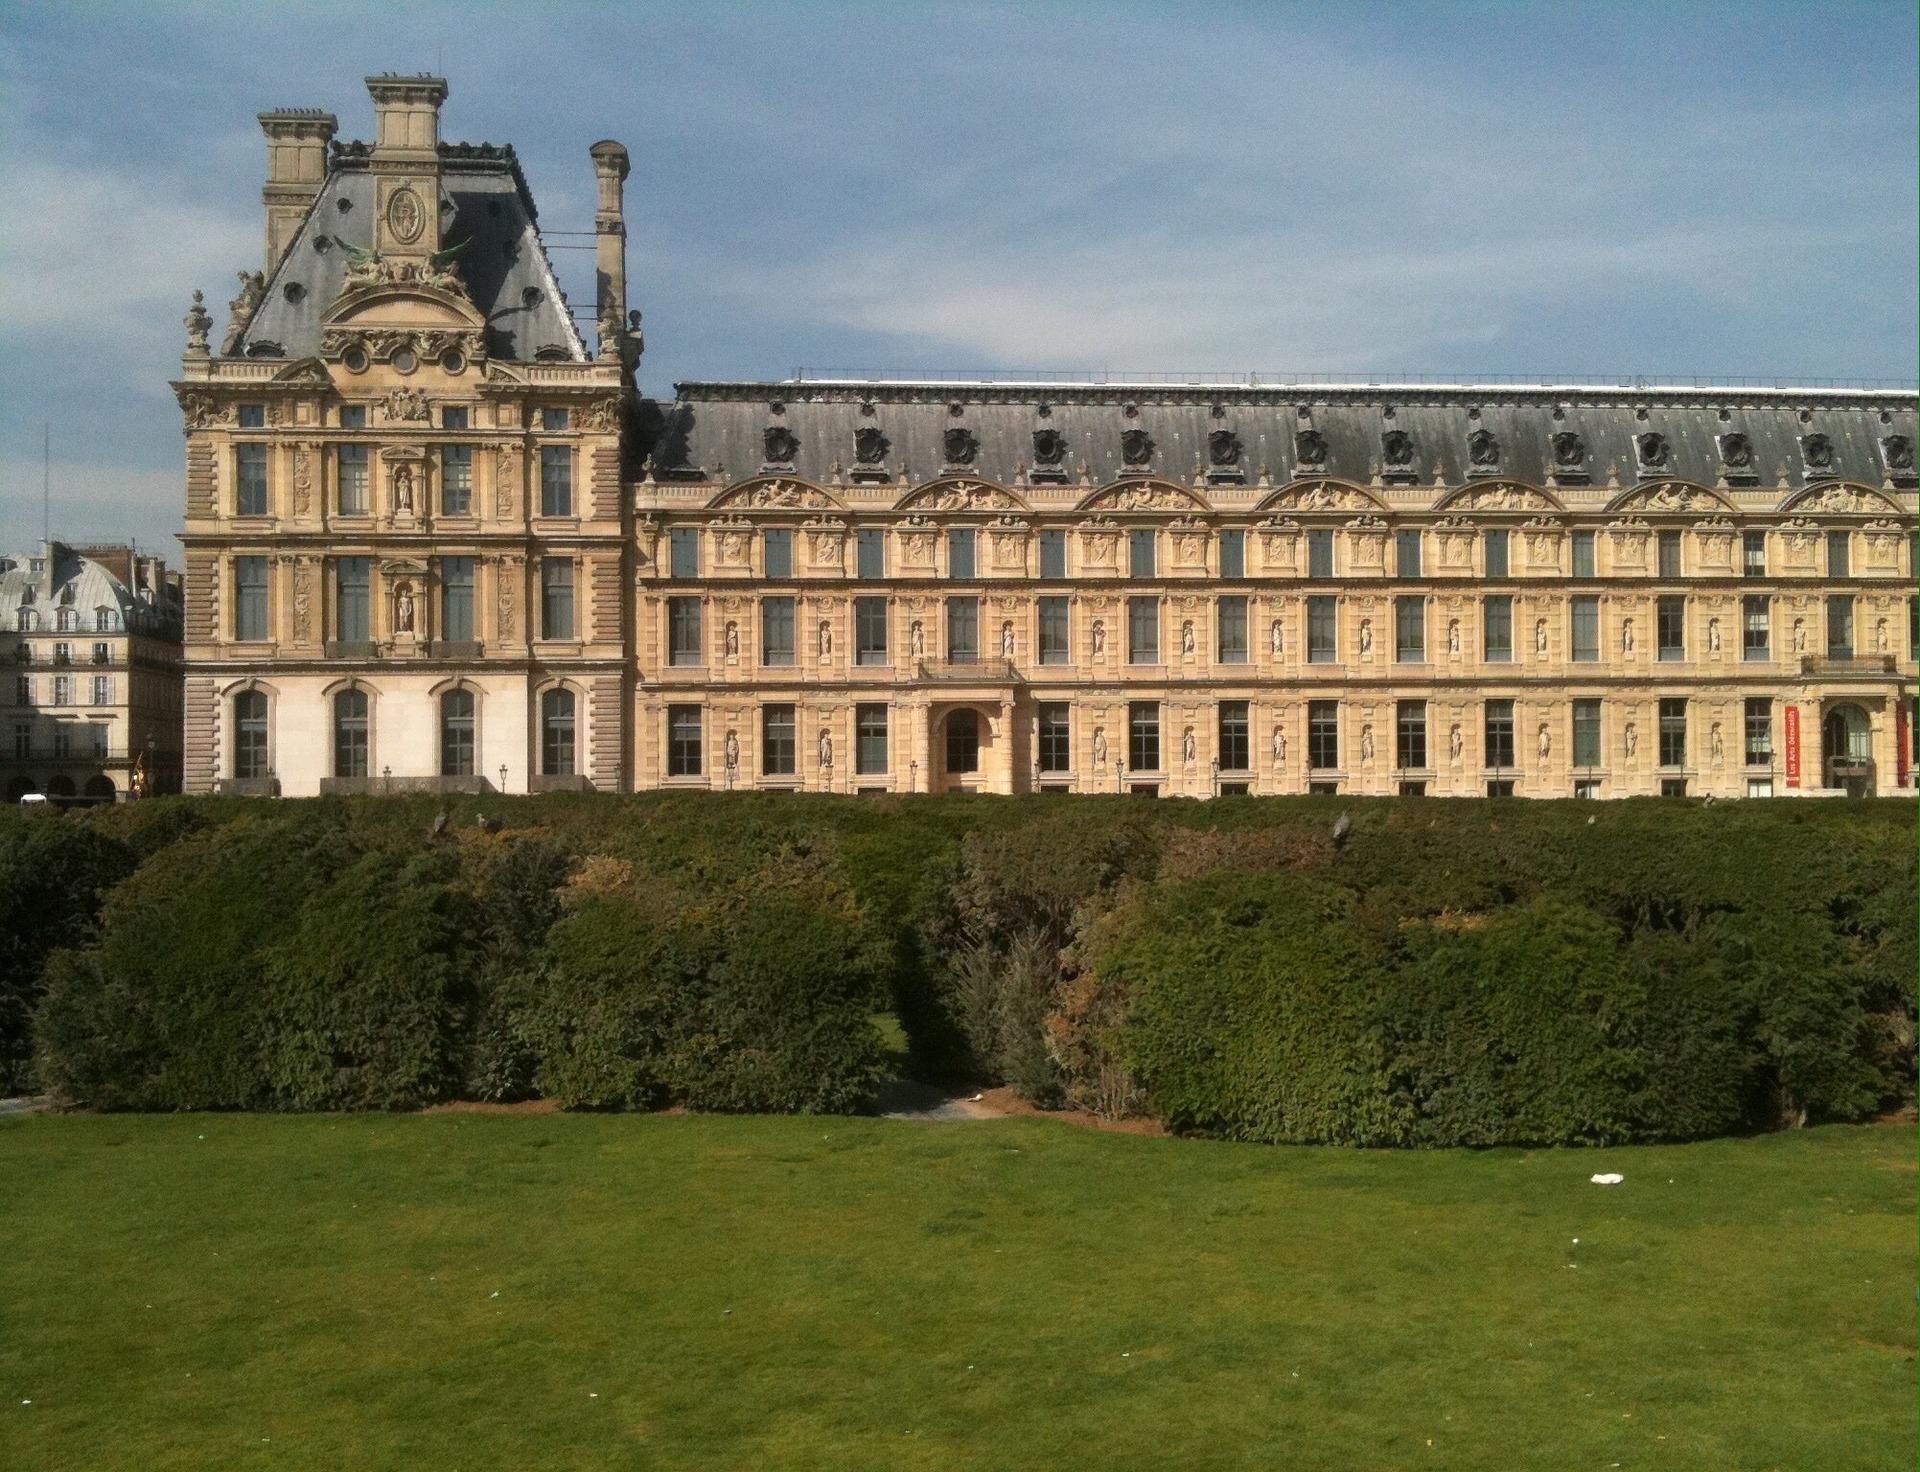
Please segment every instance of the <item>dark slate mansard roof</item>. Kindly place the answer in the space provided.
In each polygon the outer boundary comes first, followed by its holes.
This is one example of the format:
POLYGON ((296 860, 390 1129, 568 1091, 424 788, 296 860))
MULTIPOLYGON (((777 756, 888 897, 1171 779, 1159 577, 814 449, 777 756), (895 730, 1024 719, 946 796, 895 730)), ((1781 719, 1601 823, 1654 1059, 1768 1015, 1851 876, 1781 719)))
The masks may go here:
MULTIPOLYGON (((583 361, 588 357, 541 241, 535 206, 510 145, 441 143, 442 180, 443 238, 448 250, 466 243, 451 259, 474 303, 488 318, 488 355, 518 362, 540 358, 583 361)), ((351 249, 370 250, 373 238, 374 178, 366 170, 372 147, 364 142, 335 143, 326 180, 279 265, 275 269, 237 350, 244 356, 297 359, 318 353, 321 315, 339 296, 351 249)))
POLYGON ((854 478, 856 429, 875 427, 885 436, 888 483, 900 486, 932 480, 949 467, 945 432, 964 428, 978 444, 965 473, 1007 485, 1035 467, 1034 432, 1052 428, 1067 437, 1063 469, 1070 483, 1099 485, 1147 472, 1185 483, 1211 472, 1210 435, 1224 429, 1239 441, 1238 471, 1250 487, 1266 472, 1274 486, 1309 478, 1453 485, 1496 476, 1542 486, 1556 470, 1554 436, 1568 431, 1581 437, 1587 484, 1673 478, 1714 485, 1724 473, 1733 486, 1793 487, 1840 479, 1911 488, 1914 472, 1889 465, 1888 438, 1915 439, 1915 400, 1910 393, 1821 390, 1450 387, 1211 386, 833 382, 678 384, 676 401, 658 404, 648 466, 658 480, 746 479, 767 466, 765 430, 782 425, 799 443, 781 472, 820 482, 854 478), (1412 437, 1413 454, 1405 468, 1383 463, 1383 435, 1397 429, 1412 437), (1295 435, 1310 428, 1324 440, 1327 454, 1319 465, 1298 462, 1295 435), (1722 436, 1746 435, 1752 462, 1744 474, 1723 459, 1722 436), (1121 436, 1137 428, 1153 441, 1148 464, 1127 463, 1121 436), (1489 432, 1499 447, 1494 464, 1473 464, 1468 443, 1477 430, 1489 432), (1638 442, 1649 432, 1664 437, 1668 459, 1658 468, 1642 463, 1638 442), (1823 434, 1832 453, 1828 466, 1810 465, 1805 440, 1823 434))

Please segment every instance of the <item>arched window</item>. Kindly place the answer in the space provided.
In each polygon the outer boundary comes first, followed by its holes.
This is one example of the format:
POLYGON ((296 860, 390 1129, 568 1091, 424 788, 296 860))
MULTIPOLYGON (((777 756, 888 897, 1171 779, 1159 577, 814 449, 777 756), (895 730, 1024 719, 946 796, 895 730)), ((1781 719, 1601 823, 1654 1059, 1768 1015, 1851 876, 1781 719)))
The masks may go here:
POLYGON ((958 709, 949 714, 946 725, 946 769, 949 774, 965 774, 978 772, 979 732, 977 713, 970 709, 958 709))
POLYGON ((350 688, 337 693, 333 702, 334 730, 334 776, 344 778, 365 778, 369 772, 369 704, 366 692, 350 688))
POLYGON ((543 775, 554 776, 574 775, 575 769, 575 722, 576 700, 572 691, 557 688, 544 692, 541 702, 541 768, 543 775))
POLYGON ((475 770, 475 700, 472 692, 464 689, 454 689, 444 692, 440 699, 440 720, 441 772, 443 776, 472 776, 475 770))
POLYGON ((233 702, 234 734, 233 775, 239 779, 258 779, 268 775, 268 703, 266 694, 257 690, 247 690, 236 695, 233 702))

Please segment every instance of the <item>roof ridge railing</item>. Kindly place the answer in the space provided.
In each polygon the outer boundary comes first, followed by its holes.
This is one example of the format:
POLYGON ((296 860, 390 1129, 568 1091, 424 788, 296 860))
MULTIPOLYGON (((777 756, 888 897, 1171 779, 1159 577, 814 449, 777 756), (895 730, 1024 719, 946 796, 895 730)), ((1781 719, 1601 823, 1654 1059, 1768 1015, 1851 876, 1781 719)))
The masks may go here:
POLYGON ((1337 373, 1329 372, 1156 373, 1107 370, 967 369, 915 369, 830 370, 797 367, 788 383, 902 385, 939 383, 1003 385, 1284 388, 1298 386, 1377 387, 1487 387, 1711 390, 1715 389, 1832 390, 1918 392, 1920 385, 1916 380, 1778 375, 1563 375, 1559 374, 1479 375, 1366 372, 1337 373))

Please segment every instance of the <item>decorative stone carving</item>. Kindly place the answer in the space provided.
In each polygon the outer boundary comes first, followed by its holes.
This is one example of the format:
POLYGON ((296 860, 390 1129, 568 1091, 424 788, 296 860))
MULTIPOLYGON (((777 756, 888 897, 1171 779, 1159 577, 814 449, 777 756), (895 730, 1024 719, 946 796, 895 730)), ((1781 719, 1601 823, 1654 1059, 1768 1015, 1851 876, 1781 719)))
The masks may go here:
POLYGON ((1104 767, 1106 760, 1107 746, 1103 728, 1097 726, 1093 733, 1092 741, 1093 761, 1096 768, 1104 767))
POLYGON ((293 624, 293 642, 298 646, 306 646, 311 642, 312 622, 311 614, 312 596, 312 582, 310 562, 305 558, 296 558, 293 564, 291 580, 293 624))
POLYGON ((1813 510, 1830 513, 1847 514, 1868 514, 1885 510, 1889 504, 1884 497, 1857 487, 1835 484, 1808 493, 1795 502, 1795 510, 1802 512, 1813 510))
POLYGON ((230 356, 235 354, 246 331, 264 296, 265 284, 263 272, 240 270, 237 274, 239 285, 238 295, 229 302, 230 317, 228 330, 222 344, 221 356, 230 356))
POLYGON ((1182 742, 1183 764, 1190 767, 1195 763, 1197 752, 1197 745, 1194 729, 1190 726, 1185 728, 1182 742))
POLYGON ((969 430, 956 426, 945 430, 943 437, 943 446, 947 465, 970 465, 977 456, 979 445, 977 437, 969 430))
POLYGON ((1513 481, 1492 481, 1466 487, 1445 499, 1443 504, 1453 511, 1498 512, 1551 512, 1559 509, 1552 499, 1532 487, 1513 481))
POLYGON ((230 423, 234 416, 230 406, 218 404, 210 394, 189 390, 180 393, 178 399, 183 415, 185 428, 190 430, 208 428, 218 424, 230 423))
POLYGON ((1371 723, 1363 723, 1360 738, 1360 755, 1362 763, 1369 763, 1373 760, 1374 752, 1373 729, 1371 723))
POLYGON ((1379 502, 1357 488, 1333 481, 1313 481, 1285 488, 1275 494, 1265 505, 1269 510, 1300 512, 1375 511, 1379 509, 1379 502))
POLYGON ((1723 465, 1729 470, 1739 472, 1752 471, 1754 464, 1754 450, 1749 436, 1742 432, 1735 431, 1718 436, 1718 444, 1723 465))
POLYGON ((1317 468, 1325 464, 1328 453, 1327 440, 1318 431, 1307 429, 1296 433, 1294 440, 1296 463, 1303 468, 1317 468))
POLYGON ((426 421, 430 419, 429 403, 424 393, 412 387, 401 386, 391 389, 380 401, 380 406, 386 419, 392 422, 426 421))
POLYGON ((496 461, 495 488, 495 513, 497 518, 504 520, 512 516, 515 492, 518 488, 522 475, 523 458, 520 446, 510 442, 503 442, 495 447, 496 461))
POLYGON ((302 441, 292 445, 292 502, 295 517, 304 517, 310 510, 312 498, 312 456, 315 445, 302 441))
POLYGON ((1138 428, 1130 428, 1122 431, 1121 438, 1122 458, 1127 465, 1137 467, 1146 465, 1151 462, 1156 443, 1146 430, 1138 428))
POLYGON ((808 510, 837 511, 842 509, 840 503, 823 491, 799 481, 780 479, 747 483, 724 492, 711 503, 716 508, 723 506, 765 510, 808 510))
POLYGON ((591 401, 579 411, 579 424, 582 429, 590 432, 603 433, 613 432, 620 427, 622 402, 618 396, 609 396, 591 401))
POLYGON ((1915 450, 1913 441, 1910 436, 1896 434, 1884 437, 1880 440, 1884 462, 1888 471, 1896 473, 1911 473, 1915 467, 1915 450))
POLYGON ((1270 748, 1273 765, 1277 768, 1284 768, 1287 755, 1287 742, 1283 726, 1277 724, 1273 727, 1270 748))
POLYGON ((1239 438, 1232 430, 1218 429, 1209 433, 1209 460, 1214 467, 1222 469, 1237 467, 1242 460, 1243 446, 1239 438))
POLYGON ((396 258, 356 249, 351 249, 342 284, 345 290, 385 287, 408 287, 449 293, 464 300, 468 295, 464 282, 444 259, 448 252, 423 260, 396 258))
POLYGON ((912 508, 919 511, 1016 511, 1024 509, 1021 502, 1009 492, 987 483, 968 480, 953 480, 933 484, 910 493, 898 503, 900 509, 912 508))
POLYGON ((786 426, 776 425, 763 430, 763 443, 765 460, 770 464, 788 464, 793 461, 799 449, 799 440, 786 426))
POLYGON ((1675 481, 1658 481, 1632 490, 1617 499, 1609 509, 1620 513, 1655 512, 1720 511, 1728 509, 1726 501, 1706 489, 1675 481))
POLYGON ((213 320, 205 308, 203 292, 195 290, 192 295, 192 303, 188 312, 183 319, 187 332, 187 354, 198 357, 207 355, 209 348, 209 335, 213 320))
POLYGON ((876 466, 886 458, 890 443, 886 435, 875 426, 861 426, 854 431, 855 463, 864 466, 876 466))
POLYGON ((1104 653, 1105 645, 1105 628, 1103 619, 1097 618, 1092 621, 1091 632, 1091 652, 1094 658, 1098 658, 1104 653))
POLYGON ((1554 464, 1557 470, 1564 472, 1575 472, 1584 467, 1587 455, 1587 447, 1581 435, 1571 431, 1560 431, 1553 435, 1551 441, 1554 464))
POLYGON ((1812 433, 1801 438, 1801 446, 1804 460, 1809 471, 1822 473, 1832 471, 1834 464, 1834 452, 1830 438, 1825 433, 1812 433))
POLYGON ((1623 736, 1623 743, 1625 756, 1630 759, 1636 755, 1637 749, 1637 723, 1630 719, 1625 724, 1623 736))
POLYGON ((502 640, 512 640, 516 635, 516 585, 519 573, 520 559, 516 557, 505 557, 496 564, 497 600, 496 624, 502 640))
POLYGON ((1084 509, 1117 512, 1206 510, 1206 503, 1190 491, 1169 482, 1150 482, 1109 487, 1084 502, 1084 509))
POLYGON ((1381 446, 1383 463, 1391 469, 1411 466, 1414 456, 1414 442, 1411 435, 1404 431, 1396 429, 1388 431, 1382 435, 1381 446))
POLYGON ((1468 447, 1470 463, 1477 468, 1490 468, 1500 463, 1501 449, 1498 437, 1482 427, 1468 436, 1468 447))
POLYGON ((1665 468, 1671 457, 1670 446, 1665 436, 1657 432, 1644 432, 1635 437, 1636 451, 1641 465, 1654 469, 1665 468))
POLYGON ((1463 740, 1462 729, 1459 724, 1454 724, 1450 727, 1449 736, 1449 752, 1450 760, 1456 764, 1460 761, 1463 749, 1463 740))
POLYGON ((817 742, 817 763, 821 769, 830 772, 834 765, 834 750, 831 732, 823 729, 817 742))
POLYGON ((397 635, 410 636, 415 633, 415 601, 411 583, 403 581, 396 586, 394 593, 394 629, 397 635))
POLYGON ((1461 631, 1459 619, 1449 619, 1447 630, 1448 653, 1458 655, 1461 651, 1461 631))

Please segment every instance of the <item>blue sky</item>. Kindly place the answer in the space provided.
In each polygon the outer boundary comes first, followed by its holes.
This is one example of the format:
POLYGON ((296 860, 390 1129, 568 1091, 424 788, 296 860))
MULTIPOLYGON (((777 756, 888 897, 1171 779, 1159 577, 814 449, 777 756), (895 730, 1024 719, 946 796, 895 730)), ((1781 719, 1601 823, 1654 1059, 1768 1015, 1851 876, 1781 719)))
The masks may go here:
MULTIPOLYGON (((631 148, 629 289, 649 332, 642 387, 666 395, 677 378, 782 377, 796 370, 1038 369, 1185 372, 1811 376, 1912 379, 1916 360, 1916 24, 1913 4, 1114 4, 930 5, 52 4, 0 1, 0 547, 39 536, 41 421, 52 420, 56 533, 134 538, 177 556, 182 445, 171 391, 190 291, 200 286, 221 317, 237 269, 261 264, 259 110, 300 104, 333 110, 349 138, 370 133, 366 73, 439 69, 450 81, 444 136, 516 144, 548 229, 591 227, 590 142, 610 135, 631 148)), ((555 252, 571 296, 590 296, 590 254, 555 252)))

